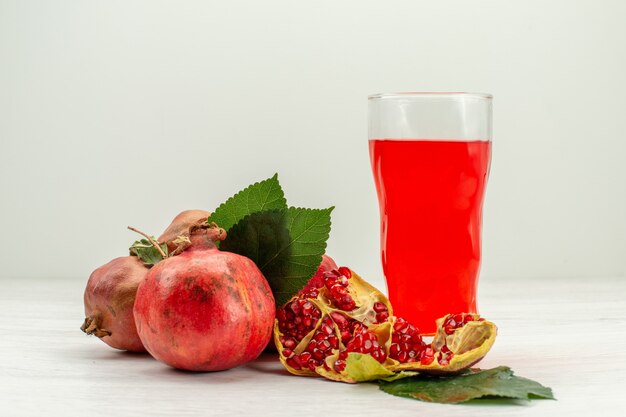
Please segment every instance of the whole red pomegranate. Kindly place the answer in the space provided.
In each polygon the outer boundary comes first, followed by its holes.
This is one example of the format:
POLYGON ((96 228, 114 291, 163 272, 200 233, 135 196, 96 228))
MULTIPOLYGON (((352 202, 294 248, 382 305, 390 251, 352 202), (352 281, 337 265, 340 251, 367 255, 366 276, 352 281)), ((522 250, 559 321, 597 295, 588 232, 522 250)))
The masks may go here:
POLYGON ((347 267, 341 267, 324 273, 323 278, 313 277, 302 291, 277 310, 274 330, 274 340, 282 363, 290 372, 297 375, 318 375, 345 382, 356 382, 368 377, 361 371, 352 373, 347 368, 349 356, 363 364, 362 356, 367 356, 370 363, 376 363, 388 372, 407 370, 435 374, 441 374, 458 372, 469 367, 480 360, 492 346, 496 335, 496 326, 475 314, 450 314, 437 321, 438 331, 431 343, 425 341, 417 328, 405 319, 393 316, 392 307, 385 296, 347 267))
POLYGON ((148 270, 136 256, 126 256, 117 258, 98 268, 90 276, 84 294, 85 313, 86 317, 81 328, 85 333, 99 337, 102 341, 114 348, 142 353, 145 349, 137 333, 133 313, 133 306, 138 286, 144 280, 148 270))
POLYGON ((191 245, 180 254, 161 261, 151 269, 138 289, 134 309, 134 314, 139 335, 149 353, 157 359, 173 367, 193 371, 214 371, 228 369, 253 360, 261 353, 271 336, 275 310, 275 302, 268 283, 253 261, 240 255, 218 250, 213 242, 225 238, 225 231, 214 225, 192 228, 190 236, 191 245))
POLYGON ((166 243, 170 252, 174 251, 177 246, 174 242, 180 235, 188 235, 190 227, 202 221, 206 221, 210 214, 208 211, 196 209, 190 209, 192 210, 187 210, 180 213, 173 219, 171 223, 157 240, 161 243, 166 243))

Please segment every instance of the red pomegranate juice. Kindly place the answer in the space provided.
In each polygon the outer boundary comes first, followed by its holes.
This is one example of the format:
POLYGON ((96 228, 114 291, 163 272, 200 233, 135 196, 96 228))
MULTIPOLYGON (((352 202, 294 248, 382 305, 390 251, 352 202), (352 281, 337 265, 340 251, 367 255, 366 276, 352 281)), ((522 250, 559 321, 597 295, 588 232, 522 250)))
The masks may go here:
POLYGON ((404 317, 416 325, 424 335, 434 333, 436 319, 449 313, 464 312, 476 312, 476 290, 481 257, 481 231, 483 196, 490 166, 491 146, 490 141, 405 140, 377 139, 369 141, 370 156, 381 210, 381 240, 382 262, 389 296, 395 315, 404 317))

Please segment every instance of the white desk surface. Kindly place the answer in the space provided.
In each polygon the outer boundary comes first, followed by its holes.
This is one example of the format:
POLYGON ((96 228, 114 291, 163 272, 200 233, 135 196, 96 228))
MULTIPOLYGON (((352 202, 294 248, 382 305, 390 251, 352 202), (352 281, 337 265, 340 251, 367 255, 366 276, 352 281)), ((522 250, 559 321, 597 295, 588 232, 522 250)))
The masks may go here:
POLYGON ((276 358, 267 354, 247 365, 227 371, 197 374, 173 370, 145 355, 130 354, 113 350, 95 338, 84 335, 79 329, 83 316, 82 296, 85 280, 17 280, 0 278, 0 416, 219 416, 223 415, 278 416, 420 416, 626 416, 626 278, 567 279, 481 280, 479 296, 481 313, 499 326, 499 335, 492 350, 479 366, 485 368, 508 364, 518 375, 534 379, 552 388, 559 401, 539 400, 503 404, 497 401, 477 402, 467 405, 432 404, 386 395, 373 384, 348 385, 315 378, 294 377, 285 372, 276 358))

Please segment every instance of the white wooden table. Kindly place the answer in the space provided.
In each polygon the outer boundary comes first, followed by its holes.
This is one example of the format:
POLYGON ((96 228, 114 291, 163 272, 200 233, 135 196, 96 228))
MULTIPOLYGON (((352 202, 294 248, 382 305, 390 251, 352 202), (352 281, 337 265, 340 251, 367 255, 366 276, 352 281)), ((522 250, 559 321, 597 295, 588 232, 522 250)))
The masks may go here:
POLYGON ((79 329, 83 316, 82 296, 85 280, 0 280, 0 416, 209 416, 232 415, 289 416, 307 415, 374 416, 411 416, 426 415, 449 416, 625 416, 626 410, 626 278, 568 279, 482 280, 479 295, 481 313, 499 325, 499 335, 493 349, 480 365, 483 369, 507 364, 519 375, 534 379, 553 388, 558 401, 541 400, 503 404, 497 401, 475 402, 468 405, 445 405, 425 403, 384 394, 373 384, 348 385, 314 378, 294 377, 285 372, 275 357, 265 356, 245 366, 224 372, 196 374, 171 369, 147 356, 115 351, 94 338, 85 336, 79 329))

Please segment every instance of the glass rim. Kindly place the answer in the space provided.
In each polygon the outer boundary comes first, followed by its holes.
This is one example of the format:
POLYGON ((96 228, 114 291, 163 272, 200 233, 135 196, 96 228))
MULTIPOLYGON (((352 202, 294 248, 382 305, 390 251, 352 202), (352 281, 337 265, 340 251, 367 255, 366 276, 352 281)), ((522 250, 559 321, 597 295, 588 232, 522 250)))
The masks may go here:
POLYGON ((368 95, 368 100, 391 99, 421 98, 472 98, 486 100, 492 100, 494 95, 487 93, 461 92, 394 92, 392 93, 379 93, 368 95))

